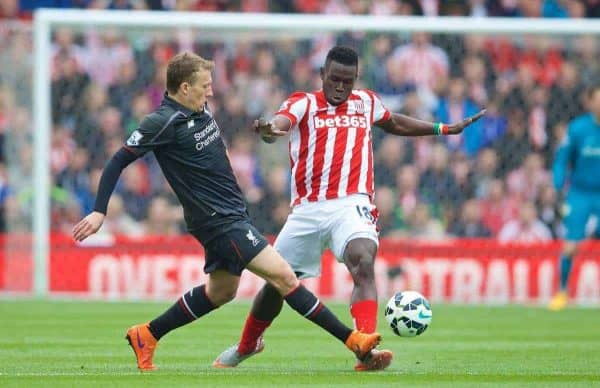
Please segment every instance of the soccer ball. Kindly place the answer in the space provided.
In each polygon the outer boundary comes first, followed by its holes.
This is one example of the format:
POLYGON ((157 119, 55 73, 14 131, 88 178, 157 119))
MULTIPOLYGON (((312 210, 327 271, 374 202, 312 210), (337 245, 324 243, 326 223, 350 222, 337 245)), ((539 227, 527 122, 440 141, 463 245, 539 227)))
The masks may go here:
POLYGON ((391 297, 385 308, 385 317, 394 333, 399 336, 406 337, 413 337, 421 334, 427 329, 431 322, 432 318, 432 312, 430 304, 424 296, 415 291, 405 291, 397 293, 391 297))

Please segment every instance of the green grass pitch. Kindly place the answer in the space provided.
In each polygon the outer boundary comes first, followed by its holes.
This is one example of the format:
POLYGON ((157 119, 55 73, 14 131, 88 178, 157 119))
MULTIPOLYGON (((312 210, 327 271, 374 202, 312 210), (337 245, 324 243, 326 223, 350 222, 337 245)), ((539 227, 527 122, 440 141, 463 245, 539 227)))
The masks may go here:
MULTIPOLYGON (((361 387, 489 387, 493 386, 580 387, 600 386, 600 309, 572 309, 554 314, 543 309, 512 306, 506 307, 433 306, 433 325, 420 337, 409 339, 395 337, 387 327, 380 310, 379 330, 384 336, 382 346, 394 350, 395 358, 388 371, 377 373, 357 373, 353 371, 354 359, 342 344, 287 308, 267 333, 265 352, 234 369, 216 370, 211 367, 212 360, 227 346, 237 341, 249 304, 236 303, 225 306, 199 321, 171 333, 163 338, 155 356, 159 371, 143 373, 136 371, 133 353, 123 337, 128 325, 151 319, 163 310, 168 304, 35 301, 2 301, 0 305, 0 387, 62 386, 67 387, 109 386, 113 387, 188 386, 217 387, 325 387, 338 386, 361 387)), ((334 304, 333 309, 345 322, 350 322, 348 310, 344 304, 334 304)))

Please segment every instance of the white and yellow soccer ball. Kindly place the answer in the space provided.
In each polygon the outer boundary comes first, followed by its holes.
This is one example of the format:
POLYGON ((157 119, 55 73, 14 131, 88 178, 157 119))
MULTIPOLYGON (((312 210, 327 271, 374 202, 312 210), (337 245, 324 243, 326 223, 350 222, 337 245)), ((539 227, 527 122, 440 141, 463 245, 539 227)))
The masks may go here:
POLYGON ((404 291, 397 293, 391 297, 386 306, 385 311, 385 317, 394 333, 399 336, 404 337, 412 337, 420 335, 428 328, 432 320, 432 312, 430 304, 426 298, 418 292, 414 291, 404 291))

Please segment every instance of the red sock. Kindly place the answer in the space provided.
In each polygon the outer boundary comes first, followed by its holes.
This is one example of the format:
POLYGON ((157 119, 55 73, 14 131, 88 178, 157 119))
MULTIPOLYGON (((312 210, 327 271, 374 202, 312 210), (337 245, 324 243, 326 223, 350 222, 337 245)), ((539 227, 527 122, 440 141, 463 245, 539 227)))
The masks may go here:
POLYGON ((255 350, 257 342, 260 337, 264 332, 270 325, 272 321, 264 321, 258 320, 251 314, 249 314, 246 321, 237 351, 242 355, 247 354, 255 350))
POLYGON ((362 331, 366 333, 374 333, 376 329, 377 323, 377 312, 378 306, 376 300, 363 300, 351 304, 350 309, 351 314, 353 318, 354 324, 356 329, 362 331))

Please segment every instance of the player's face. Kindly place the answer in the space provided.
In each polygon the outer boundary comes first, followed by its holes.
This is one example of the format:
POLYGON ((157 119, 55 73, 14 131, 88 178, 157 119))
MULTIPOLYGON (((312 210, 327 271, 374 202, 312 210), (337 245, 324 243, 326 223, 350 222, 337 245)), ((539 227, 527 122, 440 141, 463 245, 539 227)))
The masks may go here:
POLYGON ((207 98, 213 96, 212 87, 212 81, 211 72, 204 70, 199 70, 196 75, 195 82, 187 84, 187 87, 183 86, 186 93, 186 106, 195 111, 202 111, 207 100, 207 98))
POLYGON ((357 66, 345 65, 331 60, 325 67, 321 69, 321 76, 323 83, 323 91, 327 101, 333 105, 338 105, 344 102, 350 95, 357 77, 357 66))

